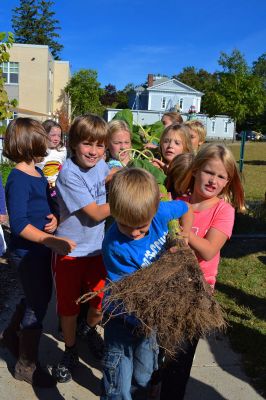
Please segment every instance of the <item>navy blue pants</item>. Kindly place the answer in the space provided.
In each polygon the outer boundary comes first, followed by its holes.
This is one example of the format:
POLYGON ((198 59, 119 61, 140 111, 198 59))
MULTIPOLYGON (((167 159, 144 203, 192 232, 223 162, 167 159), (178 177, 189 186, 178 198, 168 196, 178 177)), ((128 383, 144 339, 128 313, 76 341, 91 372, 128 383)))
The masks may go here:
POLYGON ((25 298, 26 310, 21 324, 23 328, 42 328, 42 323, 47 311, 48 305, 51 298, 53 283, 51 269, 51 250, 43 246, 39 246, 39 249, 29 250, 24 256, 20 256, 11 251, 10 256, 10 264, 17 268, 19 279, 21 283, 25 298))

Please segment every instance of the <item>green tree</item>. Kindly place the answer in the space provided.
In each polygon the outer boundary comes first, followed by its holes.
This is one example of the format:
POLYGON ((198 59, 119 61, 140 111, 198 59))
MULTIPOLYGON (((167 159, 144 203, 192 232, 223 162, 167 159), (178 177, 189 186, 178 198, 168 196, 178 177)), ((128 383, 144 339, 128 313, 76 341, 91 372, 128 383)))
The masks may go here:
POLYGON ((103 90, 103 94, 100 97, 101 104, 105 106, 113 106, 116 101, 117 101, 117 91, 115 86, 109 83, 109 84, 105 86, 103 90))
POLYGON ((103 107, 100 102, 100 84, 97 80, 97 73, 95 70, 87 69, 81 69, 72 76, 68 84, 65 88, 65 92, 67 93, 70 98, 72 107, 72 117, 78 116, 88 112, 102 114, 103 110, 103 107))
POLYGON ((56 32, 62 28, 59 25, 59 20, 54 18, 55 12, 51 10, 52 6, 54 5, 54 1, 43 1, 43 0, 39 2, 37 28, 35 34, 35 44, 44 44, 48 45, 55 59, 59 59, 59 54, 63 48, 63 45, 59 44, 56 40, 61 36, 56 32))
POLYGON ((13 15, 12 16, 12 26, 15 36, 15 41, 18 43, 34 43, 35 32, 37 20, 37 12, 38 6, 37 8, 36 0, 20 0, 20 5, 12 10, 13 15))
MULTIPOLYGON (((12 112, 10 111, 10 107, 12 106, 16 106, 17 102, 16 100, 9 101, 7 94, 4 87, 4 82, 5 84, 2 74, 2 70, 0 67, 0 120, 3 120, 12 116, 12 112)), ((5 62, 9 62, 9 50, 12 45, 14 41, 14 38, 12 33, 8 33, 8 35, 7 36, 5 32, 0 32, 0 65, 5 62)))
POLYGON ((48 45, 55 59, 59 59, 59 53, 64 47, 55 40, 61 36, 56 32, 60 29, 59 22, 55 17, 55 12, 51 10, 55 2, 51 1, 45 1, 43 0, 36 2, 36 0, 20 0, 20 6, 13 9, 12 25, 15 35, 15 41, 19 43, 28 43, 33 44, 48 45))
POLYGON ((260 77, 253 75, 245 60, 243 55, 237 50, 233 50, 232 54, 221 53, 218 63, 223 67, 223 71, 219 73, 219 83, 216 94, 216 103, 221 113, 225 113, 231 116, 237 123, 242 124, 248 119, 253 119, 260 115, 263 111, 265 106, 265 93, 262 80, 260 77))
POLYGON ((253 62, 253 66, 252 70, 253 74, 262 78, 264 82, 264 86, 266 90, 266 53, 264 53, 255 61, 253 62))

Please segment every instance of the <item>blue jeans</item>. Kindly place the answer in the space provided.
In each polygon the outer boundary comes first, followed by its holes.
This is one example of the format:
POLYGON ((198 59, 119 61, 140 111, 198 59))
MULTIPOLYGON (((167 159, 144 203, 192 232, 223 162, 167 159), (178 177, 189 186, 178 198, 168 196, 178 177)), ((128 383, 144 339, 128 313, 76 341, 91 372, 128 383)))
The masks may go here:
POLYGON ((100 400, 146 400, 149 384, 153 371, 158 368, 158 347, 155 333, 148 338, 136 334, 134 326, 125 322, 123 318, 113 318, 105 326, 104 340, 105 342, 105 352, 103 360, 103 379, 102 381, 103 393, 100 400))

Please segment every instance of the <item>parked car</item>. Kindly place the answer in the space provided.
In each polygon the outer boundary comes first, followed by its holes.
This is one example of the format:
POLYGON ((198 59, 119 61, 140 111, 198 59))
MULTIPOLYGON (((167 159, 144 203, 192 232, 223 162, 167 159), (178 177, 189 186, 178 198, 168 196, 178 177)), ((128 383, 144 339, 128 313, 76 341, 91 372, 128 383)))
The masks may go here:
POLYGON ((252 131, 248 130, 248 131, 241 131, 241 132, 236 134, 236 140, 240 140, 242 139, 242 135, 246 132, 246 140, 251 141, 258 141, 262 140, 262 136, 263 136, 260 132, 252 131))

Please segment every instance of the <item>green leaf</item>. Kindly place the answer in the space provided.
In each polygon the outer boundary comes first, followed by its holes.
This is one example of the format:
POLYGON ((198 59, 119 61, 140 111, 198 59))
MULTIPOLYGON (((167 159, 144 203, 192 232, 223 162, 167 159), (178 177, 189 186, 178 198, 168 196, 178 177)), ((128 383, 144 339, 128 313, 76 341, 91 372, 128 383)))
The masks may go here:
POLYGON ((113 118, 113 120, 121 120, 125 121, 128 125, 130 130, 132 131, 133 129, 133 114, 131 110, 129 109, 124 109, 122 110, 117 112, 113 118))
POLYGON ((148 160, 134 159, 128 165, 128 167, 131 167, 142 168, 146 170, 152 174, 155 178, 157 183, 160 184, 164 185, 164 184, 166 177, 166 176, 163 171, 159 169, 152 164, 148 160))

